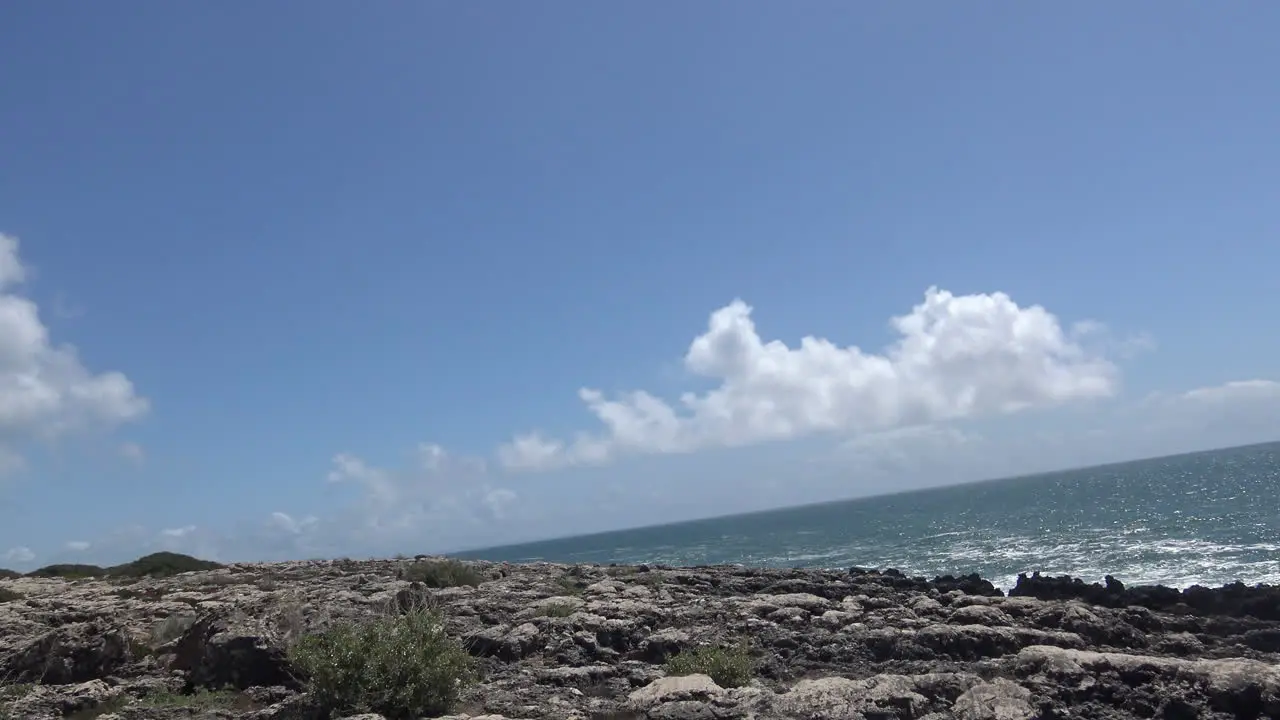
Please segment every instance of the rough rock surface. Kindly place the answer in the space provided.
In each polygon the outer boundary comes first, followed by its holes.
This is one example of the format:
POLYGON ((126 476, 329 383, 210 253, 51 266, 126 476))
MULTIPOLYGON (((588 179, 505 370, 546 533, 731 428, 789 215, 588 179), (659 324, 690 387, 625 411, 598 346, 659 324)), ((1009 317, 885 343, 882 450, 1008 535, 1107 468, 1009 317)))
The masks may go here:
POLYGON ((301 634, 341 621, 431 603, 446 610, 449 627, 479 660, 484 679, 466 692, 452 719, 555 718, 559 720, 717 720, 785 718, 800 720, 1021 720, 1027 718, 1157 718, 1167 720, 1280 717, 1280 588, 1233 586, 1216 589, 1127 588, 1111 578, 1104 586, 1036 575, 1022 578, 1009 597, 976 576, 921 579, 893 571, 845 571, 531 565, 475 563, 486 580, 477 587, 427 588, 398 578, 404 560, 249 564, 137 582, 24 578, 0 580, 18 598, 0 604, 0 718, 98 717, 102 720, 152 720, 176 717, 307 720, 321 717, 291 670, 284 648, 301 634), (757 660, 754 681, 727 689, 705 675, 668 677, 662 662, 697 645, 735 645, 745 640, 757 660), (210 707, 148 704, 147 697, 196 695, 206 687, 235 693, 234 702, 210 707))

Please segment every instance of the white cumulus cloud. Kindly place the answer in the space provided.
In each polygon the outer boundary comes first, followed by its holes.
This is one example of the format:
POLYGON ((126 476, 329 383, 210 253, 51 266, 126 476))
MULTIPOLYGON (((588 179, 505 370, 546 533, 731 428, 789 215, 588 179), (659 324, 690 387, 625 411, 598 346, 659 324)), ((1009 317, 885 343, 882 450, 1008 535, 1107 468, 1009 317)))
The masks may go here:
POLYGON ((87 550, 91 547, 91 543, 87 541, 69 541, 64 544, 67 550, 75 552, 82 552, 87 550))
POLYGON ((0 234, 0 446, 8 446, 8 455, 14 454, 13 444, 25 438, 54 436, 90 425, 112 426, 137 419, 148 411, 148 401, 137 394, 130 380, 120 372, 94 373, 85 368, 73 346, 54 344, 34 302, 16 291, 27 278, 28 272, 19 255, 19 244, 17 238, 0 234))
POLYGON ((753 308, 739 300, 712 313, 706 332, 694 339, 683 358, 687 370, 718 382, 715 388, 703 394, 686 393, 674 404, 640 390, 609 399, 599 390, 584 387, 578 395, 604 426, 603 431, 562 441, 535 433, 521 434, 497 450, 500 461, 509 468, 534 469, 604 462, 621 453, 680 453, 708 447, 733 447, 824 432, 869 432, 1109 397, 1118 390, 1119 369, 1100 352, 1090 350, 1085 336, 1099 334, 1097 323, 1085 323, 1068 333, 1053 314, 1038 305, 1021 307, 1004 293, 957 295, 932 287, 911 311, 890 321, 899 338, 879 354, 809 336, 796 347, 762 339, 751 317, 753 308))

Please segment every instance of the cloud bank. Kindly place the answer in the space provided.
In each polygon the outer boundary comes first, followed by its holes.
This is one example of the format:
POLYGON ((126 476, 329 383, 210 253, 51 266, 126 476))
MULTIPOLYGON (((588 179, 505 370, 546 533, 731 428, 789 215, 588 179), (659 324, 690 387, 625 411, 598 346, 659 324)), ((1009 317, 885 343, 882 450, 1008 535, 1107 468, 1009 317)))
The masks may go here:
POLYGON ((609 400, 599 389, 583 388, 578 395, 605 428, 597 433, 581 433, 572 440, 550 439, 537 432, 518 435, 497 450, 501 463, 511 469, 545 469, 577 464, 599 464, 628 453, 682 453, 710 447, 734 447, 831 431, 864 432, 927 424, 1109 397, 1118 390, 1119 371, 1113 362, 1085 342, 1102 327, 1087 321, 1068 333, 1056 317, 1040 306, 1021 307, 1003 292, 960 296, 932 287, 911 311, 890 321, 899 338, 879 354, 809 336, 793 348, 778 340, 764 341, 752 320, 752 307, 738 300, 712 313, 706 331, 694 339, 683 357, 686 370, 719 383, 705 394, 685 393, 675 405, 640 390, 609 400))

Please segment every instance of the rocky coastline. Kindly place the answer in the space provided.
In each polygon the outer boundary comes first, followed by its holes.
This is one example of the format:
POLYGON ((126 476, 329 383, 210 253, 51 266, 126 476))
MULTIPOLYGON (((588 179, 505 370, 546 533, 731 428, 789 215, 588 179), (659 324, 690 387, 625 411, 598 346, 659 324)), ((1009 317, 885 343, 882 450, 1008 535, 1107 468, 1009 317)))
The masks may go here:
POLYGON ((1280 717, 1280 587, 1232 585, 1216 588, 1126 587, 1114 578, 1096 585, 1065 577, 1023 576, 1007 595, 978 576, 913 578, 896 571, 469 563, 421 557, 389 560, 347 560, 215 565, 189 572, 76 578, 19 576, 0 578, 0 719, 157 720, 162 717, 285 720, 397 717, 396 709, 358 715, 319 690, 322 671, 301 669, 293 646, 328 629, 429 612, 464 652, 468 676, 440 688, 449 705, 427 715, 462 719, 663 720, 803 719, 808 720, 1014 720, 1026 718, 1157 718, 1171 720, 1280 717))

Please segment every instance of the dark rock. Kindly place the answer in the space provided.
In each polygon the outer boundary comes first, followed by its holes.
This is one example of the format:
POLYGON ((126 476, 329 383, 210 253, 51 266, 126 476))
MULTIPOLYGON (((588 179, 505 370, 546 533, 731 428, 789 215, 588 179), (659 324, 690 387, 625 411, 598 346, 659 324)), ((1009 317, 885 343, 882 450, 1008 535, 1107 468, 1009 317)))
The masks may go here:
POLYGON ((1117 608, 1134 605, 1158 611, 1179 614, 1220 615, 1236 617, 1251 617, 1262 620, 1280 621, 1280 587, 1262 584, 1250 587, 1238 582, 1215 589, 1194 585, 1183 591, 1159 585, 1126 588, 1124 584, 1109 577, 1106 586, 1067 576, 1045 577, 1036 572, 1031 575, 1020 574, 1015 587, 1008 593, 1012 597, 1033 597, 1043 600, 1080 600, 1096 605, 1117 608))
POLYGON ((989 581, 981 578, 977 573, 958 577, 947 575, 934 578, 930 584, 940 592, 945 593, 957 590, 969 595, 996 597, 1003 597, 1004 593, 989 581))
POLYGON ((197 619, 176 644, 171 668, 185 673, 188 687, 213 689, 282 686, 297 689, 300 683, 292 672, 284 649, 264 636, 260 627, 253 623, 210 614, 197 619))
POLYGON ((75 624, 62 626, 31 639, 11 653, 0 657, 0 677, 8 683, 42 683, 54 685, 80 683, 113 675, 132 659, 131 647, 123 631, 94 624, 75 624))

